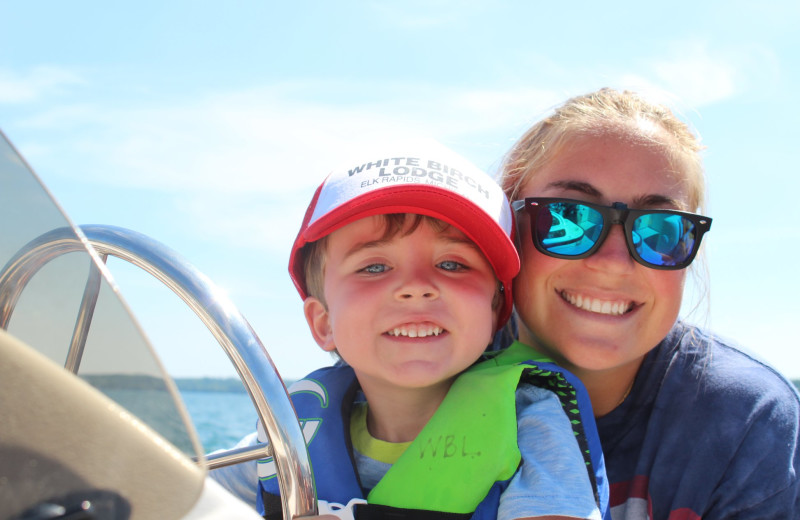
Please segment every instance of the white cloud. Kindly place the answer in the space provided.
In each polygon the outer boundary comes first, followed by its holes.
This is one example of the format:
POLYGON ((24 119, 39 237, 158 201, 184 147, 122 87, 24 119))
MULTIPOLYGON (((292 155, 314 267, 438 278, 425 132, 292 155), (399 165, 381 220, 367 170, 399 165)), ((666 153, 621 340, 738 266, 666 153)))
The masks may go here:
MULTIPOLYGON (((288 252, 297 232, 297 227, 301 221, 307 205, 310 201, 313 193, 313 188, 309 187, 306 191, 291 195, 265 193, 261 196, 249 197, 234 195, 219 197, 212 194, 200 193, 181 198, 175 212, 181 219, 193 223, 187 229, 199 239, 217 243, 223 243, 233 248, 264 253, 285 255, 288 262, 288 252)), ((321 182, 321 175, 316 181, 321 182)))
POLYGON ((763 46, 749 45, 739 45, 723 48, 712 46, 706 41, 695 39, 675 42, 671 45, 666 56, 652 60, 640 70, 650 71, 653 76, 625 75, 622 81, 627 85, 660 98, 672 106, 694 109, 717 103, 760 89, 769 90, 777 77, 778 66, 773 53, 763 46))
MULTIPOLYGON (((97 183, 174 192, 254 193, 289 193, 315 186, 322 176, 359 141, 415 135, 458 140, 466 136, 492 133, 534 113, 519 106, 542 108, 557 98, 551 93, 529 89, 505 91, 474 91, 406 84, 383 87, 403 92, 403 96, 384 95, 393 102, 364 101, 341 104, 296 99, 301 86, 289 89, 282 85, 210 95, 182 102, 139 107, 63 106, 38 112, 19 125, 39 128, 37 134, 50 143, 47 147, 34 136, 26 145, 37 154, 28 158, 37 164, 53 163, 50 169, 68 177, 97 183), (60 134, 53 140, 53 130, 60 134)), ((507 143, 501 143, 496 153, 502 153, 507 143)))
MULTIPOLYGON (((163 100, 141 106, 109 106, 85 102, 38 109, 13 124, 24 133, 19 148, 36 170, 50 178, 127 199, 130 189, 137 190, 136 198, 151 194, 150 210, 138 216, 135 228, 143 218, 168 219, 170 224, 154 224, 160 233, 164 226, 184 229, 183 233, 235 247, 271 253, 287 251, 296 230, 276 223, 299 222, 311 195, 326 173, 359 143, 393 137, 429 137, 457 143, 474 155, 488 157, 480 166, 498 158, 511 143, 497 140, 497 129, 514 128, 513 137, 524 128, 516 121, 534 116, 534 110, 518 106, 543 108, 558 99, 554 94, 533 89, 475 90, 402 83, 382 84, 380 98, 358 95, 362 91, 377 92, 376 85, 348 85, 339 83, 330 85, 293 83, 211 94, 179 101, 163 100), (338 101, 310 100, 319 92, 333 92, 338 101), (349 92, 356 101, 342 103, 338 92, 349 92), (488 134, 494 142, 486 145, 488 134)), ((78 205, 82 220, 99 220, 82 204, 78 205)))
POLYGON ((736 62, 730 60, 725 56, 717 54, 713 55, 709 50, 707 44, 703 42, 687 42, 678 45, 673 51, 674 57, 654 63, 653 68, 656 73, 656 77, 666 85, 667 89, 683 97, 694 106, 700 106, 713 103, 736 95, 741 85, 738 81, 742 71, 736 62))
POLYGON ((29 103, 39 100, 46 94, 60 90, 67 86, 85 83, 83 79, 73 71, 59 67, 41 66, 31 69, 27 74, 17 74, 12 71, 0 69, 0 104, 7 103, 29 103))
POLYGON ((395 133, 398 129, 385 127, 391 115, 307 104, 269 98, 267 89, 265 99, 212 98, 192 101, 181 106, 161 106, 107 109, 98 106, 88 111, 61 108, 34 118, 41 124, 48 122, 63 126, 59 140, 50 139, 49 152, 44 156, 47 146, 37 146, 36 162, 59 161, 59 167, 53 169, 69 176, 100 183, 172 191, 252 192, 266 190, 272 193, 294 190, 319 177, 351 140, 362 134, 395 133), (81 128, 80 132, 63 131, 68 127, 81 128), (68 121, 62 116, 66 112, 74 116, 68 121))

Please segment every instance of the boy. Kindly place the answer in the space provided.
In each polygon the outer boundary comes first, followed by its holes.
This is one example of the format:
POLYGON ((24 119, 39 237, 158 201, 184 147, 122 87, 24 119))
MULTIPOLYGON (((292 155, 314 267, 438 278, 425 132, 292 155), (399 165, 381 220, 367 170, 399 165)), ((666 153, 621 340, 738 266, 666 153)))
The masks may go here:
MULTIPOLYGON (((494 180, 442 146, 428 144, 375 152, 330 174, 315 193, 292 249, 289 272, 304 301, 304 313, 316 343, 345 362, 316 371, 290 389, 309 444, 321 514, 332 513, 369 517, 414 518, 552 518, 601 518, 601 514, 576 435, 555 393, 525 383, 526 370, 489 361, 464 372, 477 361, 512 311, 511 282, 520 265, 512 239, 513 218, 507 201, 494 180), (518 449, 517 425, 536 424, 519 431, 518 449)), ((280 501, 272 463, 259 461, 259 513, 280 518, 280 501)))

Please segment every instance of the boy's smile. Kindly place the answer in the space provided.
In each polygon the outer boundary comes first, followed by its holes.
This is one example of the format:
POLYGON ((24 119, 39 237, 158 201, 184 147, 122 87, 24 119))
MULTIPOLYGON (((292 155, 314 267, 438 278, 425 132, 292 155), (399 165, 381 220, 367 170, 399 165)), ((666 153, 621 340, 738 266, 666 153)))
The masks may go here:
POLYGON ((441 334, 446 332, 446 330, 436 325, 429 323, 425 323, 421 324, 406 324, 393 328, 385 333, 391 336, 403 336, 412 338, 432 336, 438 336, 441 334))
POLYGON ((448 225, 440 231, 424 219, 412 232, 408 228, 411 216, 399 233, 386 238, 383 217, 368 217, 342 227, 329 236, 326 251, 324 278, 324 293, 327 309, 316 297, 305 300, 306 315, 316 339, 325 350, 335 350, 354 369, 368 398, 373 388, 394 392, 403 389, 448 388, 453 378, 476 360, 491 340, 496 323, 497 312, 493 305, 498 285, 492 268, 479 249, 456 228, 448 225))

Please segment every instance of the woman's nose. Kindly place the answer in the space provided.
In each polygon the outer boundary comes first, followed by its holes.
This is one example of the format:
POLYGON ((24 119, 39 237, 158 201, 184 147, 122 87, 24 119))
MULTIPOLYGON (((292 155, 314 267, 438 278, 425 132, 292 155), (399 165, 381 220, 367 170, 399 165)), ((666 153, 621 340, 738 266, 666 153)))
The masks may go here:
POLYGON ((584 259, 586 265, 594 269, 623 274, 628 272, 634 268, 635 262, 630 253, 625 236, 625 232, 622 225, 614 224, 603 242, 595 253, 584 259))

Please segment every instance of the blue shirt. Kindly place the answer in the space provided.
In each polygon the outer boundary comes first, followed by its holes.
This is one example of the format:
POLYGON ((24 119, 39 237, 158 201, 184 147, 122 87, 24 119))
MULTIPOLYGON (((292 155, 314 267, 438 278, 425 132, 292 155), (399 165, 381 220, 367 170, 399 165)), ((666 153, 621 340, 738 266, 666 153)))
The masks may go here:
POLYGON ((631 394, 619 407, 597 421, 611 489, 611 512, 614 520, 646 519, 665 520, 800 519, 800 447, 797 442, 800 417, 800 397, 791 382, 765 363, 721 340, 695 328, 678 323, 665 340, 647 355, 637 375, 631 394))

